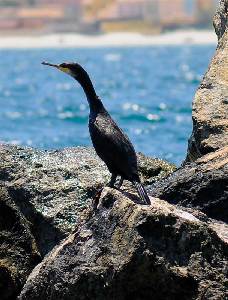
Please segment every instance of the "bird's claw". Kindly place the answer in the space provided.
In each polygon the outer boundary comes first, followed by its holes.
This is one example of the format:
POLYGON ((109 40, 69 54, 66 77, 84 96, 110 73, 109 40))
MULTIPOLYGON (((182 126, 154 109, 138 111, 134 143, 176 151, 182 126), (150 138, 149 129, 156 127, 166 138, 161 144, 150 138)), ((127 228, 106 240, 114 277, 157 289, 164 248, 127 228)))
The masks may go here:
POLYGON ((96 210, 97 210, 97 209, 101 195, 103 189, 99 189, 101 190, 98 190, 93 199, 93 209, 96 210))

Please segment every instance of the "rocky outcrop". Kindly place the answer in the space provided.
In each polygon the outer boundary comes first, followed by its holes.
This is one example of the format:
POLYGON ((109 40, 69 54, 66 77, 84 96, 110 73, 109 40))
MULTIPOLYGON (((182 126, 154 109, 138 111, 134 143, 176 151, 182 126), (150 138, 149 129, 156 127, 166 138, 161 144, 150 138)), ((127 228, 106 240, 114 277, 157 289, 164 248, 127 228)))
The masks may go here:
MULTIPOLYGON (((71 300, 78 299, 82 300, 91 299, 101 300, 108 299, 124 300, 129 299, 135 300, 152 299, 156 300, 173 299, 226 299, 227 271, 227 263, 228 245, 216 232, 221 225, 215 230, 212 224, 201 221, 192 215, 176 208, 166 202, 156 199, 151 206, 144 206, 135 203, 118 191, 106 188, 102 195, 99 207, 92 217, 79 226, 75 233, 71 235, 52 251, 32 272, 19 297, 20 300, 37 299, 53 299, 57 300, 64 299, 71 300)), ((223 227, 219 232, 228 233, 227 228, 223 227)))
POLYGON ((11 299, 15 299, 17 294, 19 293, 23 284, 34 267, 41 261, 41 257, 37 248, 36 242, 31 230, 29 222, 19 213, 15 203, 12 202, 5 188, 0 185, 0 296, 1 300, 11 299))
POLYGON ((228 0, 222 0, 219 8, 214 19, 214 26, 219 39, 217 50, 206 74, 196 93, 193 105, 193 111, 192 115, 193 119, 193 131, 189 141, 188 153, 186 160, 187 162, 194 161, 204 155, 219 149, 228 145, 228 54, 228 4, 228 0))
POLYGON ((18 295, 29 274, 35 266, 19 296, 20 300, 40 299, 71 300, 99 299, 138 300, 150 299, 159 300, 185 299, 198 300, 209 299, 218 300, 227 299, 228 239, 228 222, 228 163, 227 106, 228 102, 227 43, 227 13, 228 1, 223 0, 214 20, 216 30, 219 40, 218 47, 209 69, 198 90, 193 105, 193 132, 189 142, 188 155, 184 166, 175 171, 174 166, 160 160, 148 158, 139 153, 139 166, 141 178, 149 187, 151 196, 166 200, 173 204, 157 199, 152 199, 152 206, 139 205, 139 199, 132 186, 126 183, 120 191, 106 188, 102 193, 98 210, 93 210, 92 199, 98 190, 108 182, 110 175, 104 165, 90 148, 76 148, 53 151, 43 151, 0 144, 0 299, 14 299, 18 295))
POLYGON ((227 31, 228 19, 228 1, 226 0, 220 0, 220 4, 216 13, 214 17, 213 23, 214 25, 215 31, 217 35, 219 42, 225 33, 226 29, 227 31))
MULTIPOLYGON (((83 148, 65 149, 61 151, 39 151, 35 149, 24 148, 6 145, 0 145, 0 269, 0 296, 1 300, 14 299, 21 289, 28 275, 36 265, 50 250, 75 229, 76 225, 87 215, 91 206, 91 198, 101 186, 108 182, 110 176, 107 169, 91 148, 83 148)), ((151 183, 165 176, 174 170, 174 166, 157 159, 152 159, 139 154, 141 176, 145 182, 151 183)))
MULTIPOLYGON (((110 179, 110 174, 104 164, 95 153, 93 149, 81 147, 70 148, 59 151, 43 151, 34 149, 17 147, 18 146, 0 145, 0 181, 4 182, 9 194, 22 213, 37 229, 37 238, 40 242, 40 250, 42 254, 46 254, 56 243, 73 230, 78 222, 83 211, 86 207, 99 188, 103 187, 110 179)), ((156 181, 166 176, 175 170, 174 166, 161 160, 149 158, 139 153, 139 169, 141 174, 142 180, 148 184, 156 181)))
POLYGON ((213 153, 204 156, 198 159, 193 163, 186 165, 175 172, 167 178, 156 183, 150 187, 150 195, 163 199, 171 203, 190 208, 197 208, 212 218, 228 223, 228 146, 213 153))

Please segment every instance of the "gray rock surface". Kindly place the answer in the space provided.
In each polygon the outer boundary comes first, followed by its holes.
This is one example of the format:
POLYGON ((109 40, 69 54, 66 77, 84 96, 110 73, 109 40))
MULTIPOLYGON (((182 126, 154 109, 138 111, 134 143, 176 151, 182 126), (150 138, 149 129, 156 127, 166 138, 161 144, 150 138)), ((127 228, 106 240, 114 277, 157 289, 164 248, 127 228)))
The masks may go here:
MULTIPOLYGON (((90 202, 91 198, 96 194, 97 190, 107 184, 110 179, 110 174, 104 164, 95 153, 92 149, 83 147, 69 148, 59 151, 43 151, 34 149, 5 145, 0 145, 0 179, 5 185, 10 195, 23 214, 30 222, 34 223, 35 216, 39 215, 36 225, 37 231, 41 232, 40 241, 40 250, 44 255, 56 244, 57 240, 70 233, 75 227, 83 211, 90 202), (51 224, 49 230, 44 230, 47 224, 51 224), (49 237, 53 236, 53 240, 49 237)), ((142 178, 147 184, 152 183, 174 171, 175 166, 158 159, 149 158, 139 153, 139 168, 142 178)))
MULTIPOLYGON (((62 151, 39 151, 39 150, 6 145, 1 145, 0 150, 1 163, 0 164, 0 178, 4 183, 11 197, 15 200, 16 204, 22 212, 30 221, 35 220, 34 215, 39 215, 56 229, 56 235, 62 238, 73 230, 80 214, 85 209, 88 199, 95 193, 95 189, 100 187, 106 181, 108 181, 109 175, 101 161, 95 156, 94 152, 89 149, 84 148, 66 149, 62 151)), ((54 235, 40 227, 41 234, 48 234, 40 237, 42 251, 46 254, 56 243, 55 236, 53 243, 50 237, 54 235)), ((40 219, 35 226, 39 225, 40 219)))
POLYGON ((186 161, 193 161, 208 153, 212 152, 228 145, 228 53, 228 0, 222 0, 219 8, 214 19, 214 26, 219 39, 218 47, 207 72, 204 77, 196 93, 193 105, 193 111, 192 115, 193 119, 193 131, 189 141, 188 151, 186 161))
MULTIPOLYGON (((110 176, 105 166, 95 154, 93 150, 88 148, 79 148, 65 149, 61 151, 44 151, 7 145, 0 145, 0 262, 0 300, 14 299, 24 284, 28 275, 36 265, 50 250, 75 229, 80 220, 84 218, 91 204, 91 198, 101 186, 108 182, 110 176)), ((174 166, 157 159, 152 159, 139 154, 141 176, 145 182, 151 183, 165 176, 174 170, 174 166)))
POLYGON ((198 209, 212 218, 228 223, 228 146, 197 159, 194 163, 186 165, 175 172, 167 178, 156 183, 150 187, 149 192, 150 195, 167 201, 173 204, 177 204, 185 207, 198 209))
POLYGON ((135 203, 118 191, 106 188, 103 192, 98 210, 88 219, 84 221, 78 229, 58 246, 33 270, 18 299, 20 300, 41 299, 57 300, 94 299, 98 300, 111 299, 125 300, 130 299, 135 300, 210 299, 219 300, 226 299, 227 293, 227 266, 228 245, 223 238, 216 231, 228 234, 227 227, 220 228, 223 224, 217 224, 217 229, 209 223, 203 222, 192 215, 179 209, 161 200, 154 200, 151 206, 144 206, 135 203))

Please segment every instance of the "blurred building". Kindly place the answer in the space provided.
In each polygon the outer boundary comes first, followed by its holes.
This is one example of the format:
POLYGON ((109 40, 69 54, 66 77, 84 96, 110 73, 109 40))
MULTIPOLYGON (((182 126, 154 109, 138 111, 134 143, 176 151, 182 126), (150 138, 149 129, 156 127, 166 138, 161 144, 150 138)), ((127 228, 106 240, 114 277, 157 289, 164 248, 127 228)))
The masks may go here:
POLYGON ((171 29, 185 27, 207 27, 211 23, 211 19, 219 0, 0 0, 0 31, 29 30, 35 30, 45 32, 74 32, 81 31, 85 32, 110 31, 125 31, 158 32, 171 29))
POLYGON ((100 4, 99 8, 100 9, 95 9, 94 4, 95 6, 95 1, 87 1, 87 5, 86 14, 90 21, 94 21, 98 24, 101 31, 141 31, 145 31, 147 27, 152 27, 146 22, 145 18, 148 0, 123 0, 109 1, 109 5, 107 2, 102 5, 102 1, 97 0, 100 4), (96 15, 90 13, 95 10, 96 10, 96 15))
POLYGON ((182 27, 191 26, 197 23, 197 19, 196 15, 197 9, 197 0, 171 0, 173 1, 165 0, 154 0, 152 1, 148 1, 147 18, 154 24, 160 25, 163 29, 168 28, 182 27), (150 6, 150 2, 151 4, 153 6, 150 6))
POLYGON ((80 31, 80 26, 82 14, 81 9, 81 0, 14 0, 10 1, 4 0, 0 0, 0 30, 3 31, 22 30, 53 31, 59 32, 64 31, 80 31))
POLYGON ((115 0, 111 1, 93 0, 86 0, 84 3, 87 18, 85 20, 99 24, 100 29, 103 31, 117 31, 126 30, 128 31, 133 30, 154 32, 158 32, 165 29, 169 29, 192 26, 208 26, 212 23, 211 19, 219 0, 139 0, 115 0))
POLYGON ((198 0, 197 3, 197 13, 198 21, 199 25, 204 25, 209 23, 207 22, 210 22, 212 14, 213 16, 215 9, 215 8, 218 4, 218 1, 216 0, 198 0))

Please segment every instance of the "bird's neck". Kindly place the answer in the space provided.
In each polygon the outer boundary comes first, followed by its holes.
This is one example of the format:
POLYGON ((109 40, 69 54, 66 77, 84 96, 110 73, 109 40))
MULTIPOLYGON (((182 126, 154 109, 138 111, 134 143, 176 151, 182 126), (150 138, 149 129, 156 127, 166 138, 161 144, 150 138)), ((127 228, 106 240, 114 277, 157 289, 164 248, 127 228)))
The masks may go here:
POLYGON ((86 73, 84 77, 80 80, 77 79, 82 87, 84 91, 88 101, 91 113, 92 112, 98 112, 104 109, 102 102, 96 93, 94 87, 90 78, 88 74, 86 73))

